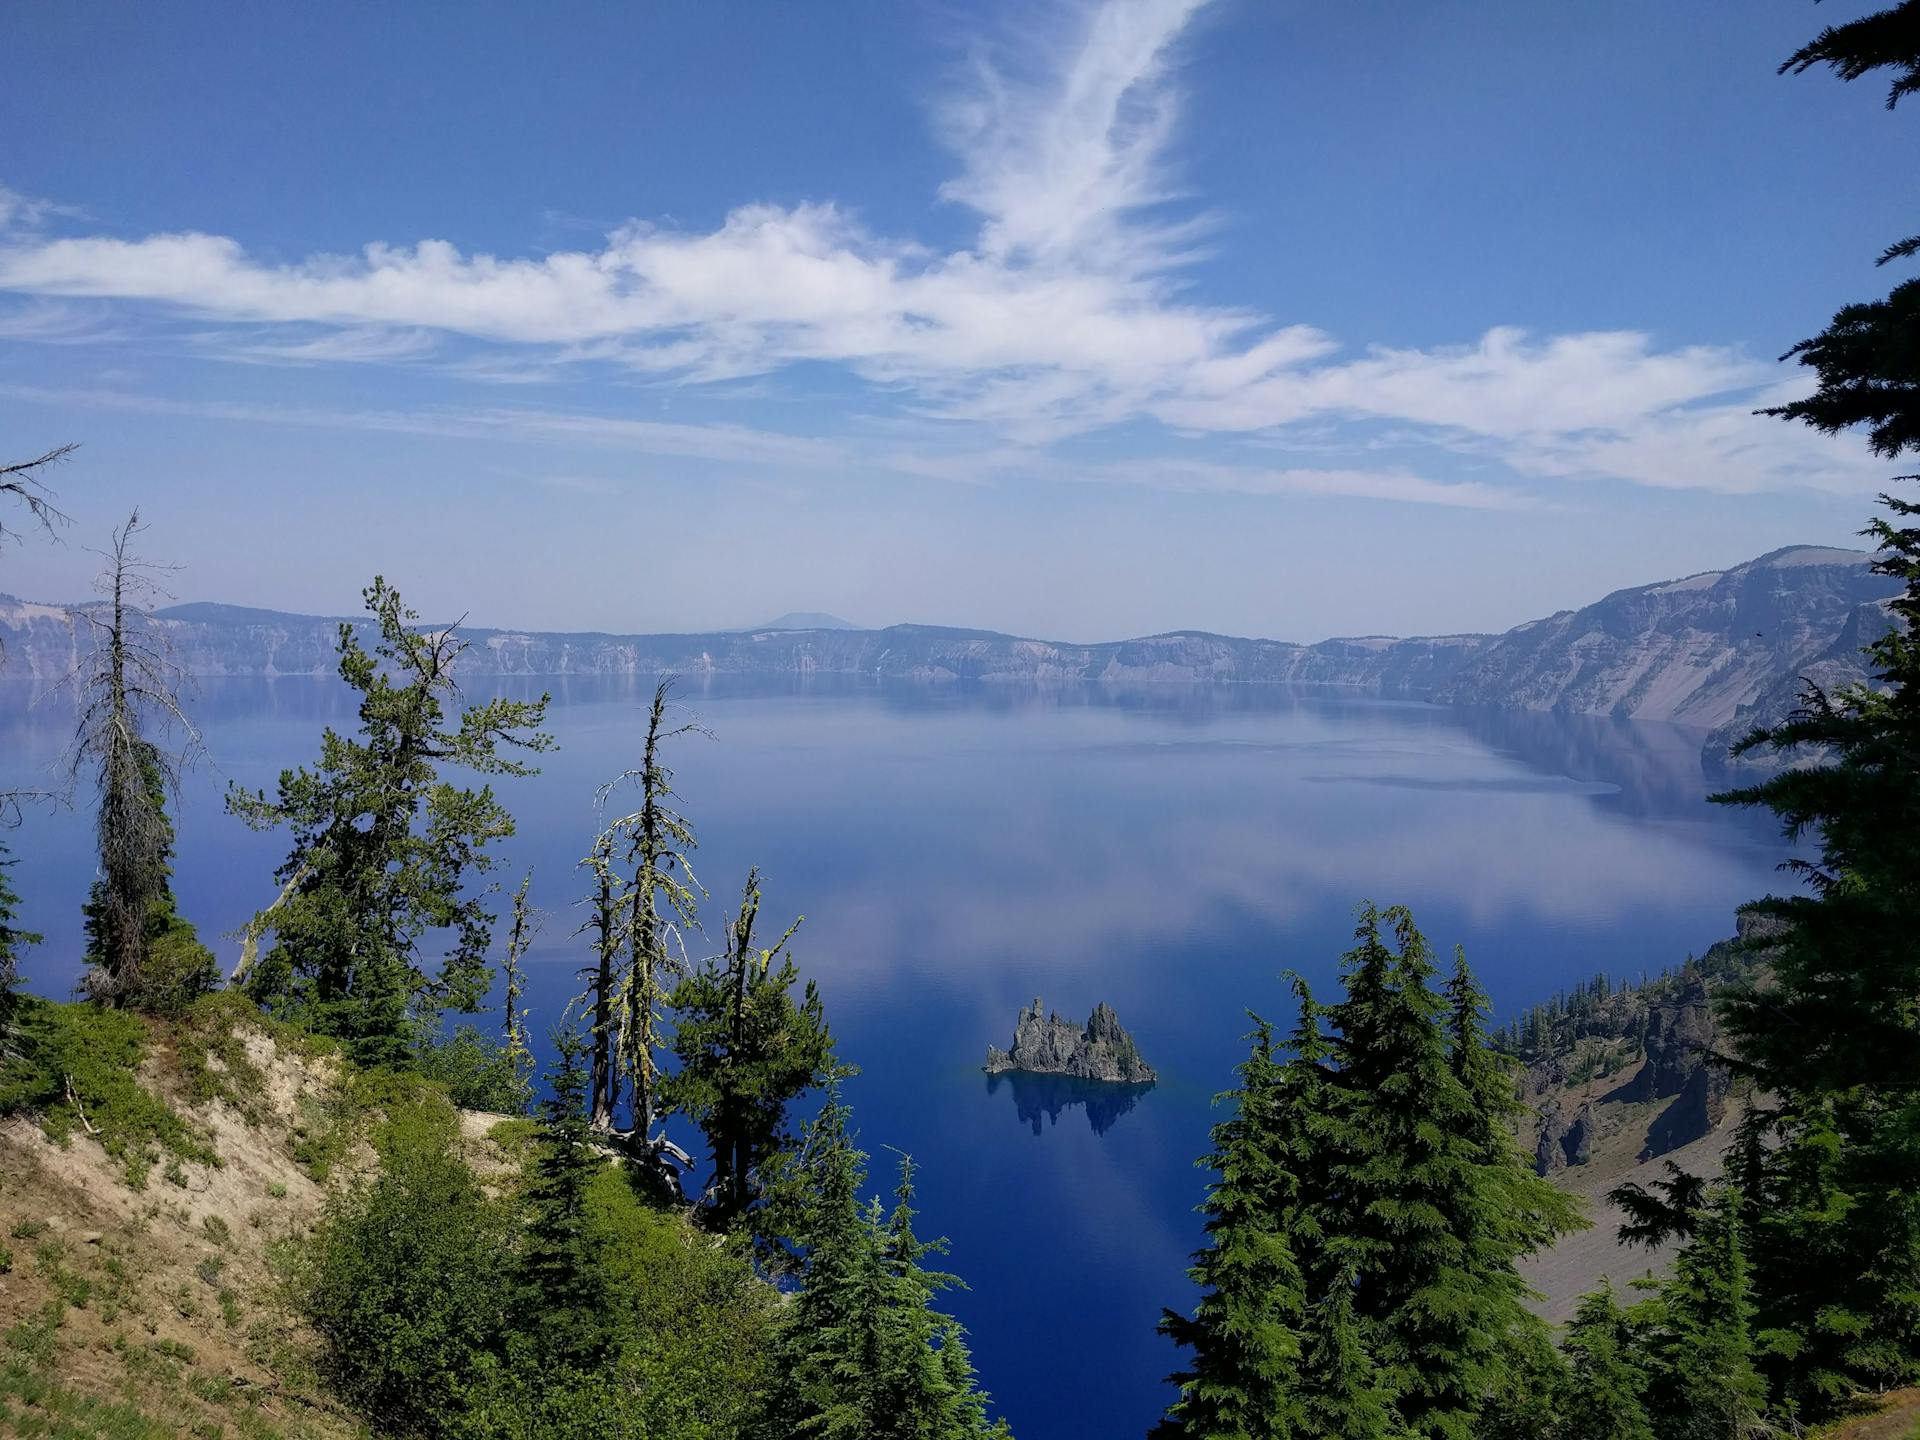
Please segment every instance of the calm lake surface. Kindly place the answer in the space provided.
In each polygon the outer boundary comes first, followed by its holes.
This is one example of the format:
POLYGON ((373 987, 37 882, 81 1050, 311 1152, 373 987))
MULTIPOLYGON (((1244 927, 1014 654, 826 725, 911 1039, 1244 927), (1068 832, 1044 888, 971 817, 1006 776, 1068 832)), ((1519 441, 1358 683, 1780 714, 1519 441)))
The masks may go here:
MULTIPOLYGON (((1329 987, 1360 899, 1407 903, 1439 950, 1462 943, 1503 1015, 1596 972, 1657 971, 1731 933, 1735 905, 1786 883, 1773 869, 1785 850, 1767 821, 1706 806, 1696 733, 1587 718, 1467 712, 1345 694, 1257 687, 1023 690, 814 681, 683 683, 679 698, 715 737, 682 739, 670 759, 696 831, 714 949, 749 864, 763 867, 766 927, 805 914, 795 949, 805 973, 819 979, 842 1055, 863 1068, 848 1090, 878 1189, 889 1187, 896 1148, 920 1161, 924 1233, 950 1236, 948 1263, 972 1288, 947 1299, 969 1329, 982 1378, 1022 1440, 1141 1436, 1164 1405, 1175 1353, 1153 1329, 1162 1305, 1189 1306, 1185 1259, 1196 1243, 1211 1095, 1230 1083, 1250 1007, 1286 1018, 1285 968, 1329 987), (1037 995, 1077 1020, 1109 1000, 1163 1080, 1143 1095, 980 1073, 986 1045, 1009 1043, 1016 1009, 1037 995)), ((221 812, 224 785, 270 786, 281 767, 313 760, 323 724, 352 728, 350 698, 333 680, 203 681, 193 704, 207 747, 178 812, 180 904, 230 965, 237 947, 219 939, 271 898, 283 837, 253 834, 221 812)), ((536 1026, 559 1016, 586 952, 571 935, 597 786, 637 760, 647 683, 556 681, 550 727, 560 744, 538 777, 499 785, 520 823, 498 878, 534 867, 533 899, 550 913, 532 960, 536 1026)), ((80 904, 94 871, 86 814, 38 811, 11 837, 27 925, 49 936, 27 959, 32 989, 61 995, 77 973, 80 904)), ((0 785, 44 783, 71 729, 71 709, 0 686, 0 785)))

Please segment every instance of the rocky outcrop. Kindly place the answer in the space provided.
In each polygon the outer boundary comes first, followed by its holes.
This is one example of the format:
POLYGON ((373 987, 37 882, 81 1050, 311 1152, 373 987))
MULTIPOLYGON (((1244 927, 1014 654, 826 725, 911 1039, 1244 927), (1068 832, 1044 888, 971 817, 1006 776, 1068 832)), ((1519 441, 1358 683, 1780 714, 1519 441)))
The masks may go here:
POLYGON ((1548 1097, 1540 1112, 1540 1127, 1535 1149, 1535 1173, 1545 1176, 1569 1166, 1582 1166, 1591 1162, 1598 1121, 1590 1101, 1581 1103, 1571 1123, 1566 1121, 1560 1096, 1554 1095, 1548 1097))
POLYGON ((1128 1032, 1121 1026, 1112 1008, 1104 1002, 1097 1005, 1083 1029, 1055 1012, 1043 1018, 1043 1005, 1037 997, 1030 1008, 1020 1011, 1011 1051, 989 1046, 985 1070, 989 1075, 1012 1071, 1069 1076, 1084 1080, 1129 1084, 1151 1084, 1157 1079, 1154 1071, 1144 1062, 1128 1032))
POLYGON ((1697 974, 1688 977, 1678 997, 1649 1006, 1643 1042, 1645 1059, 1640 1071, 1619 1091, 1619 1099, 1630 1103, 1678 1097, 1696 1072, 1705 1064, 1719 1034, 1704 978, 1697 974))

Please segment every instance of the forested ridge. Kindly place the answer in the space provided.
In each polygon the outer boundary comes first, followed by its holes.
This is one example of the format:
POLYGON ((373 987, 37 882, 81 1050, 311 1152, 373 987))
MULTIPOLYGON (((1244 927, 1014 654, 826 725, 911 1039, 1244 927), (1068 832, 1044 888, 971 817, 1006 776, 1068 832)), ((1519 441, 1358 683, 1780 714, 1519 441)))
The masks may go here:
MULTIPOLYGON (((466 703, 455 686, 462 636, 422 624, 384 577, 365 589, 366 620, 339 624, 333 663, 357 713, 269 789, 229 791, 233 818, 283 840, 272 900, 245 927, 240 968, 226 978, 173 895, 175 783, 198 743, 153 606, 137 514, 114 535, 74 696, 70 782, 96 815, 99 875, 86 902, 82 995, 68 1003, 29 994, 34 896, 16 894, 0 859, 0 1124, 46 1159, 0 1174, 0 1206, 34 1189, 69 1144, 109 1165, 126 1224, 109 1238, 19 1214, 0 1249, 0 1297, 34 1296, 0 1336, 0 1420, 22 1435, 331 1435, 941 1440, 1009 1434, 940 1295, 962 1279, 916 1226, 917 1172, 906 1155, 876 1172, 843 1087, 859 1058, 838 1053, 824 996, 802 973, 800 922, 763 919, 756 872, 709 890, 697 874, 698 825, 674 793, 675 748, 699 727, 663 679, 635 723, 631 768, 606 778, 580 860, 579 995, 541 1046, 528 1031, 521 966, 539 916, 524 882, 497 878, 514 788, 552 747, 544 699, 466 703), (264 1143, 300 1182, 313 1222, 244 1242, 221 1212, 201 1209, 193 1274, 160 1310, 143 1274, 142 1230, 192 1213, 185 1200, 252 1172, 264 1143), (198 1370, 181 1322, 245 1340, 246 1375, 198 1370)), ((1249 1000, 1248 1038, 1211 1134, 1192 1302, 1160 1320, 1179 1357, 1160 1440, 1741 1440, 1841 1424, 1920 1378, 1920 532, 1920 505, 1890 494, 1868 528, 1897 622, 1867 649, 1872 684, 1806 689, 1790 717, 1747 735, 1740 749, 1819 758, 1715 799, 1770 811, 1807 846, 1791 863, 1798 887, 1747 909, 1765 964, 1738 950, 1628 989, 1597 980, 1489 1032, 1487 1006, 1464 953, 1438 954, 1406 908, 1362 902, 1336 994, 1288 976, 1249 1000), (1744 1105, 1725 1169, 1621 1190, 1625 1243, 1672 1246, 1672 1266, 1627 1292, 1597 1289, 1558 1330, 1534 1313, 1520 1264, 1586 1221, 1516 1143, 1516 1059, 1619 1054, 1664 988, 1709 981, 1725 1065, 1744 1105)), ((1828 432, 1860 431, 1889 462, 1920 451, 1920 280, 1907 279, 1788 352, 1810 372, 1811 391, 1769 413, 1828 432)), ((1888 110, 1920 92, 1920 0, 1826 28, 1781 68, 1889 81, 1888 110)), ((0 500, 14 529, 55 528, 58 450, 0 467, 0 500)), ((291 1178, 270 1181, 255 1216, 294 1198, 291 1178)), ((36 795, 0 797, 30 835, 36 795)), ((1918 235, 1889 245, 1883 265, 1920 258, 1918 235)))

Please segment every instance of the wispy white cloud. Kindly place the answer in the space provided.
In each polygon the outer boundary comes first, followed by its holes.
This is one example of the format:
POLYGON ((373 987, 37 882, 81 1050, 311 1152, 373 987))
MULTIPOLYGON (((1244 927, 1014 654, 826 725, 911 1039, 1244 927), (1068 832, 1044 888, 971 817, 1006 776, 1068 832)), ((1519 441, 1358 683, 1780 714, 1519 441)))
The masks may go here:
MULTIPOLYGON (((1321 330, 1186 297, 1178 282, 1206 218, 1180 209, 1168 157, 1180 110, 1173 75, 1180 45, 1207 0, 1112 0, 1051 10, 1022 44, 981 51, 935 119, 959 166, 940 193, 979 217, 971 243, 945 252, 873 232, 836 204, 742 205, 706 232, 631 221, 593 247, 522 257, 467 253, 440 239, 272 264, 228 236, 188 232, 130 238, 43 233, 44 205, 0 190, 0 288, 39 296, 137 301, 200 325, 248 327, 222 354, 272 363, 427 363, 493 383, 548 380, 582 366, 615 367, 659 381, 717 383, 817 361, 845 367, 909 414, 982 428, 1006 443, 1040 449, 1065 436, 1145 420, 1181 435, 1269 439, 1294 427, 1338 427, 1354 458, 1367 456, 1361 426, 1394 426, 1406 443, 1477 452, 1535 480, 1607 475, 1641 484, 1731 490, 1871 488, 1859 447, 1750 424, 1752 393, 1776 372, 1724 345, 1661 346, 1637 331, 1532 336, 1501 326, 1458 346, 1349 350, 1321 330), (447 356, 437 337, 460 337, 470 353, 447 356)), ((1294 469, 1215 467, 1207 487, 1298 493, 1318 485, 1441 503, 1509 503, 1500 489, 1354 465, 1294 469)))

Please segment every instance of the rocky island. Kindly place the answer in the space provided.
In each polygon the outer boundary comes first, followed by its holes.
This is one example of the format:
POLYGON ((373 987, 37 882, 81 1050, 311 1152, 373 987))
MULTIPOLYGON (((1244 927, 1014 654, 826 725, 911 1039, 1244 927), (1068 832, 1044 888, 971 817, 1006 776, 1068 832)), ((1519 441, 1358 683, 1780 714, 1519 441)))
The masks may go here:
POLYGON ((1070 1076, 1079 1079, 1119 1084, 1154 1084, 1156 1073, 1144 1062, 1128 1032, 1121 1026, 1113 1009, 1104 1002, 1097 1005, 1083 1029, 1056 1012, 1046 1017, 1039 998, 1020 1012, 1011 1051, 988 1046, 986 1073, 1019 1072, 1070 1076))

